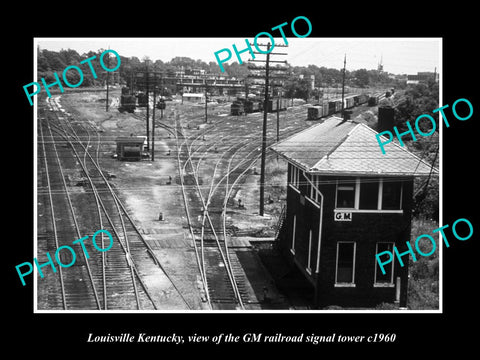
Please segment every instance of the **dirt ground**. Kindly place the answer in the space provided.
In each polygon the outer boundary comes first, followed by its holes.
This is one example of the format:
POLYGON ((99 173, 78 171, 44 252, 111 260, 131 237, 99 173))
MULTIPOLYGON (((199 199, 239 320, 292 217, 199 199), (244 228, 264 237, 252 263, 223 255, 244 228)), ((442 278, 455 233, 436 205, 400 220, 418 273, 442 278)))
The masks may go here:
MULTIPOLYGON (((206 304, 202 299, 197 261, 188 229, 181 189, 174 181, 169 185, 170 177, 174 180, 178 173, 175 151, 175 141, 166 130, 159 127, 155 128, 155 161, 145 160, 134 162, 126 162, 115 159, 115 138, 119 136, 145 135, 145 122, 129 113, 120 113, 115 107, 105 112, 105 92, 79 92, 61 95, 61 102, 65 109, 74 116, 75 121, 85 121, 96 127, 102 133, 101 165, 112 177, 110 181, 117 190, 124 203, 164 267, 190 304, 195 309, 206 309, 206 304), (168 155, 169 148, 173 153, 168 155)), ((243 184, 235 195, 235 199, 241 198, 245 207, 239 208, 234 200, 228 211, 229 216, 228 220, 237 231, 237 238, 232 237, 232 243, 247 248, 254 255, 255 250, 248 241, 251 237, 272 240, 279 214, 285 200, 286 164, 276 160, 267 166, 267 183, 273 182, 279 186, 267 187, 265 199, 273 199, 265 204, 265 217, 258 216, 258 201, 259 175, 253 173, 246 177, 243 184)), ((163 120, 167 123, 175 117, 182 119, 193 119, 190 123, 193 130, 198 122, 198 127, 203 127, 202 106, 168 101, 163 120)), ((256 272, 263 275, 250 276, 252 288, 258 288, 260 284, 271 283, 272 279, 266 270, 263 268, 256 272)), ((223 118, 229 111, 229 105, 209 106, 209 114, 212 121, 223 118)), ((261 266, 258 256, 251 257, 242 254, 246 269, 254 263, 261 266)), ((272 287, 270 293, 278 297, 276 304, 282 303, 282 296, 272 287)), ((111 99, 120 96, 120 90, 113 90, 110 94, 111 99)), ((251 130, 260 133, 260 125, 251 130)), ((137 110, 135 114, 143 114, 144 110, 137 110)), ((161 117, 158 110, 155 117, 161 117)), ((250 269, 250 275, 256 273, 250 269)))

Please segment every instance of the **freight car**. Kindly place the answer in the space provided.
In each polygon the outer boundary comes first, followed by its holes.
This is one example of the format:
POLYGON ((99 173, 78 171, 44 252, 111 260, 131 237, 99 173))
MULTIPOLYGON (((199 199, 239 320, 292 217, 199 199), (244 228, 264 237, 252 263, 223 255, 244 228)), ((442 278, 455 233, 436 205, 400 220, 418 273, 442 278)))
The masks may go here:
POLYGON ((374 106, 379 104, 378 103, 381 99, 385 97, 385 93, 381 92, 378 92, 369 97, 368 101, 368 105, 370 106, 374 106))
POLYGON ((277 110, 277 106, 279 111, 283 111, 287 109, 288 101, 287 99, 269 99, 267 105, 267 112, 276 112, 277 110))
POLYGON ((130 89, 127 87, 123 87, 121 90, 120 102, 119 111, 123 113, 125 111, 132 113, 135 111, 136 107, 136 97, 130 94, 130 89))
POLYGON ((231 108, 231 114, 234 115, 241 115, 245 113, 249 113, 258 112, 263 110, 263 104, 262 100, 254 98, 245 99, 244 97, 239 97, 232 103, 231 108))
MULTIPOLYGON (((342 99, 332 99, 334 100, 324 101, 309 107, 307 110, 307 120, 315 120, 338 113, 342 110, 342 99)), ((366 94, 359 95, 355 95, 347 96, 344 100, 344 110, 352 108, 363 104, 367 102, 370 97, 366 94)))
POLYGON ((310 120, 315 120, 320 118, 323 117, 322 114, 323 113, 322 106, 317 105, 313 105, 313 106, 308 107, 307 112, 307 119, 310 120))
POLYGON ((328 115, 330 115, 336 113, 341 110, 341 99, 335 99, 337 100, 332 100, 328 102, 328 115))
POLYGON ((136 107, 136 97, 132 95, 121 95, 120 100, 120 102, 119 111, 123 113, 125 111, 132 113, 135 111, 136 107))
POLYGON ((355 95, 353 96, 354 100, 354 106, 358 106, 363 104, 367 102, 369 98, 370 97, 366 94, 361 94, 359 95, 355 95))
POLYGON ((232 103, 231 108, 231 115, 236 115, 234 116, 243 115, 245 112, 244 104, 241 101, 237 100, 236 100, 232 103))
POLYGON ((354 96, 349 96, 344 99, 344 108, 347 109, 355 107, 354 96))
POLYGON ((248 99, 243 102, 245 108, 245 112, 248 113, 258 112, 263 111, 263 103, 261 100, 257 99, 248 99))
POLYGON ((141 107, 147 107, 148 103, 148 99, 146 94, 142 92, 141 92, 137 94, 138 102, 138 106, 141 107))

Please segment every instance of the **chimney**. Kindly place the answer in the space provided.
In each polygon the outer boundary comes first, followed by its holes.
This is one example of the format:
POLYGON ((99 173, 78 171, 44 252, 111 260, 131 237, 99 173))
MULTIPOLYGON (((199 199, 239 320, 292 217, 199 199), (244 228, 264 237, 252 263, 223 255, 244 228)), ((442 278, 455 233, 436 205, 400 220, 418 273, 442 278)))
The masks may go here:
POLYGON ((379 106, 378 109, 378 119, 377 130, 379 133, 385 131, 391 131, 393 130, 394 122, 394 108, 389 106, 379 106))

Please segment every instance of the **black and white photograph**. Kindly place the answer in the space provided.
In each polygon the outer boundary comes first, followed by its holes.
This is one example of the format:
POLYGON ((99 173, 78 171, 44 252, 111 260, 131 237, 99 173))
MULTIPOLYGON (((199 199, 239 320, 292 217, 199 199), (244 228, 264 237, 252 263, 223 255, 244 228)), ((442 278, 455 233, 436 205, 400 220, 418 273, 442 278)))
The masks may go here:
POLYGON ((417 9, 394 3, 378 8, 371 3, 353 8, 343 4, 335 12, 294 9, 264 13, 222 6, 216 16, 207 10, 162 11, 130 19, 96 14, 76 21, 65 11, 62 26, 46 15, 22 35, 9 38, 16 55, 10 62, 7 100, 14 98, 8 117, 11 156, 5 156, 4 175, 13 198, 4 197, 8 222, 5 296, 12 302, 7 343, 22 350, 21 337, 33 350, 51 343, 73 349, 121 351, 130 347, 157 356, 190 352, 209 357, 237 354, 251 357, 285 355, 287 349, 319 356, 365 350, 368 356, 446 349, 451 346, 473 344, 475 335, 466 326, 473 317, 479 217, 473 206, 479 195, 475 185, 477 105, 473 38, 466 8, 461 27, 452 26, 457 7, 442 21, 417 9))
MULTIPOLYGON (((441 38, 395 39, 366 39, 271 38, 272 42, 255 41, 248 48, 242 38, 141 38, 81 39, 36 39, 37 79, 26 91, 40 90, 36 96, 37 125, 36 218, 37 276, 24 275, 29 266, 21 267, 22 281, 36 281, 36 310, 220 311, 439 310, 440 265, 438 251, 414 262, 405 243, 439 227, 439 129, 434 121, 415 122, 416 117, 439 108, 439 84, 441 80, 441 38), (221 50, 239 56, 235 62, 209 61, 210 50, 237 44, 235 50, 221 50), (415 125, 409 134, 406 121, 415 125)), ((424 240, 418 245, 425 255, 433 245, 424 240)))

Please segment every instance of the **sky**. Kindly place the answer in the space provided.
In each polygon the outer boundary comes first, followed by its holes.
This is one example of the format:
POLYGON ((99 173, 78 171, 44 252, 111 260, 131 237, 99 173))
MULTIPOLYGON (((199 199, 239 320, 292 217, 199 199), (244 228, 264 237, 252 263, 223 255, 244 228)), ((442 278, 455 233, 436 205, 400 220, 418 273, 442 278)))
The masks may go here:
MULTIPOLYGON (((309 37, 303 38, 287 37, 288 47, 277 47, 271 52, 287 52, 286 56, 277 55, 271 56, 272 60, 286 60, 293 66, 305 66, 312 64, 321 67, 342 69, 345 54, 347 70, 351 71, 363 68, 368 70, 377 68, 380 60, 384 67, 384 71, 395 74, 415 74, 420 71, 441 72, 442 43, 441 38, 319 38, 309 37)), ((189 57, 195 60, 199 59, 208 62, 217 62, 214 53, 227 47, 232 53, 232 57, 227 63, 237 61, 231 45, 236 45, 239 50, 246 48, 245 38, 131 38, 35 38, 35 48, 38 44, 41 49, 56 51, 63 49, 74 49, 80 54, 101 49, 113 49, 121 55, 128 57, 137 56, 141 61, 146 55, 152 60, 169 61, 176 56, 189 57)), ((248 51, 240 55, 245 63, 251 56, 248 51)), ((284 40, 280 37, 274 38, 275 44, 284 44, 284 40)), ((264 43, 268 42, 268 37, 260 37, 258 43, 264 43)), ((226 56, 225 52, 218 55, 222 58, 226 56)), ((252 37, 249 41, 254 42, 252 37)))

